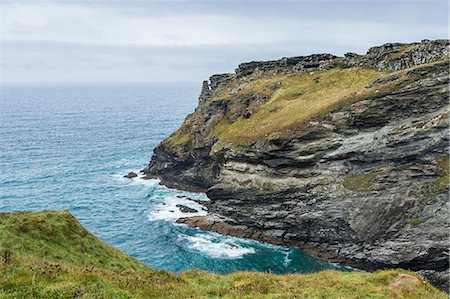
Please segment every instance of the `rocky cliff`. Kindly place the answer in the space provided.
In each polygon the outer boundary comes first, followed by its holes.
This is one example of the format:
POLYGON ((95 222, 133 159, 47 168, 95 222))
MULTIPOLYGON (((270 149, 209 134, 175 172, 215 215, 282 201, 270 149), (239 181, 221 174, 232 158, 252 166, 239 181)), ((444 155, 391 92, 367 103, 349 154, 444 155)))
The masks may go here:
POLYGON ((224 233, 303 248, 320 256, 366 269, 401 267, 417 271, 443 287, 448 280, 449 256, 449 203, 448 199, 449 169, 449 40, 425 40, 419 43, 406 44, 394 43, 371 48, 365 55, 349 53, 342 57, 325 54, 286 58, 274 61, 242 63, 233 74, 214 75, 204 83, 196 110, 188 116, 182 126, 156 148, 149 166, 143 170, 148 178, 158 177, 166 185, 183 189, 205 191, 210 199, 209 216, 181 220, 188 224, 224 233))

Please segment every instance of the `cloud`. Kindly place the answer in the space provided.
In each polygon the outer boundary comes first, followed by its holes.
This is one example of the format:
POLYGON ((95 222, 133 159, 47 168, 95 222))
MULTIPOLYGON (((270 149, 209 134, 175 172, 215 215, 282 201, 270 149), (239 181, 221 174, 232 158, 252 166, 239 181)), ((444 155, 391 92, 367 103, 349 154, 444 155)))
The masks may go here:
POLYGON ((415 41, 425 38, 447 38, 447 1, 423 2, 340 2, 332 1, 298 2, 215 1, 209 2, 141 2, 103 2, 49 1, 43 2, 4 2, 2 23, 3 81, 122 81, 198 81, 214 73, 231 71, 241 62, 251 60, 274 59, 284 56, 302 55, 320 52, 329 52, 340 55, 348 51, 364 52, 368 47, 390 41, 415 41))

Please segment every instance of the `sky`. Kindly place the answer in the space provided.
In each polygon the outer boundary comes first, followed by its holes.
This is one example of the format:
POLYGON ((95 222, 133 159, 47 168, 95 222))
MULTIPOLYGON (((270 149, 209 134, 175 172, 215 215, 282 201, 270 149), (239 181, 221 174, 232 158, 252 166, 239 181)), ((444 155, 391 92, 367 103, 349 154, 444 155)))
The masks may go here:
POLYGON ((70 83, 85 82, 120 83, 143 82, 198 82, 208 78, 211 74, 233 72, 240 62, 278 59, 283 57, 323 53, 342 55, 347 52, 365 53, 370 47, 389 42, 413 42, 425 39, 437 39, 448 38, 448 1, 331 1, 232 1, 105 1, 17 1, 1 0, 1 14, 1 83, 70 83))

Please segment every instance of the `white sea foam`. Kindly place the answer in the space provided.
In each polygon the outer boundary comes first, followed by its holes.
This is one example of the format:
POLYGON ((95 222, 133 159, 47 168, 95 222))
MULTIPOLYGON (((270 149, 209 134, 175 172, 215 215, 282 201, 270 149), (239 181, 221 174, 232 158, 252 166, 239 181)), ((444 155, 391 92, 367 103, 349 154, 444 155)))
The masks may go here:
POLYGON ((142 186, 157 188, 159 194, 155 194, 152 199, 153 203, 151 205, 153 210, 149 213, 148 217, 150 221, 161 220, 165 220, 173 222, 180 218, 186 217, 201 216, 207 215, 206 207, 190 199, 201 201, 209 201, 205 193, 197 193, 178 191, 160 185, 160 179, 143 179, 144 176, 138 171, 132 170, 123 172, 126 173, 132 171, 138 174, 138 177, 132 178, 125 178, 123 174, 114 174, 113 177, 122 183, 127 183, 133 185, 144 185, 142 186), (177 205, 182 205, 197 210, 197 212, 191 213, 183 213, 177 205))
POLYGON ((284 252, 285 254, 283 262, 283 265, 286 267, 290 264, 292 260, 289 256, 290 256, 290 252, 291 251, 287 250, 284 252))
POLYGON ((144 176, 140 175, 138 177, 131 179, 127 179, 131 181, 130 184, 137 185, 142 185, 150 187, 155 187, 153 186, 159 185, 160 181, 159 179, 142 179, 142 177, 144 176))
POLYGON ((143 185, 145 186, 152 187, 159 184, 161 180, 155 179, 143 179, 144 176, 140 173, 139 174, 139 170, 129 170, 131 171, 126 171, 121 174, 112 174, 113 178, 121 182, 122 183, 128 183, 134 185, 143 185), (139 177, 131 178, 125 178, 124 175, 129 172, 133 172, 139 175, 137 176, 139 177))
POLYGON ((197 203, 187 199, 183 198, 179 198, 175 196, 172 196, 165 198, 164 202, 156 203, 154 209, 148 216, 149 220, 153 221, 156 220, 165 220, 174 222, 178 219, 183 217, 204 216, 207 214, 205 207, 197 203), (181 205, 189 207, 194 209, 198 211, 193 213, 183 213, 176 205, 181 205))
POLYGON ((244 247, 234 242, 234 240, 230 238, 226 238, 221 240, 218 240, 206 234, 193 236, 183 235, 178 236, 183 240, 188 242, 187 246, 191 249, 202 252, 202 253, 214 258, 219 258, 232 259, 241 258, 245 255, 255 253, 255 248, 250 248, 244 247))

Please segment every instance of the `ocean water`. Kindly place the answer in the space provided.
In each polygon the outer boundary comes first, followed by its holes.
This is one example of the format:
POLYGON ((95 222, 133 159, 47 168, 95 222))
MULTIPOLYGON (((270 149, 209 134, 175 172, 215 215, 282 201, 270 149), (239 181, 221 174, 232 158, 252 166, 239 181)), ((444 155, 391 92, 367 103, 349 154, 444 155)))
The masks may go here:
POLYGON ((182 214, 175 205, 182 204, 196 208, 200 211, 193 215, 200 215, 205 213, 198 204, 176 196, 185 195, 193 198, 207 200, 206 195, 178 191, 161 186, 156 180, 126 179, 121 176, 131 171, 138 171, 147 165, 153 148, 180 125, 187 114, 193 111, 196 105, 200 86, 196 84, 149 84, 144 85, 62 86, 40 86, 6 85, 1 90, 0 113, 0 211, 62 209, 67 209, 76 216, 85 227, 105 241, 153 267, 177 272, 192 268, 199 268, 219 273, 226 273, 238 270, 270 271, 275 273, 314 272, 329 268, 349 270, 345 267, 317 259, 300 250, 270 245, 251 240, 239 239, 191 228, 174 223, 182 214))

